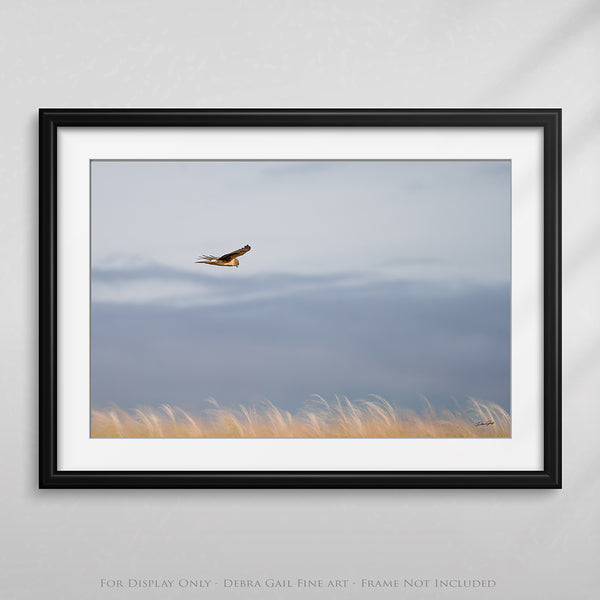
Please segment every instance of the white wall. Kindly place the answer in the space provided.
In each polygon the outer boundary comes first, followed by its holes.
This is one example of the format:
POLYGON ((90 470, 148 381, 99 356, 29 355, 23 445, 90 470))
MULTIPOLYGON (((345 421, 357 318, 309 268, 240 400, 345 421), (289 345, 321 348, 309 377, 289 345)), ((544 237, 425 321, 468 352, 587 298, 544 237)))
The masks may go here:
POLYGON ((50 0, 33 2, 3 2, 0 6, 0 83, 3 120, 0 138, 1 347, 0 364, 2 482, 0 597, 9 599, 150 598, 374 597, 447 598, 595 598, 595 574, 600 546, 599 484, 600 324, 596 311, 600 289, 600 108, 600 3, 594 0, 479 1, 473 0, 270 1, 50 0), (313 491, 78 491, 37 489, 37 107, 564 107, 564 490, 549 491, 313 491), (494 578, 496 589, 480 592, 429 590, 319 592, 248 590, 108 591, 100 587, 100 578, 242 578, 279 577, 494 578))

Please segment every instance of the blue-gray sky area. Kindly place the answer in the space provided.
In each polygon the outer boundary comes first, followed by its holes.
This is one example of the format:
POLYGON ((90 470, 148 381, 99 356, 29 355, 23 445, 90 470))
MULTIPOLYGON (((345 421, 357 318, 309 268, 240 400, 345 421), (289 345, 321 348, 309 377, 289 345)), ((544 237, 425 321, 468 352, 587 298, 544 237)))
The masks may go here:
POLYGON ((206 408, 205 398, 213 397, 223 406, 247 405, 264 399, 295 413, 315 393, 331 401, 336 394, 359 400, 375 393, 398 405, 415 408, 423 395, 438 405, 472 397, 510 407, 510 161, 92 161, 92 291, 91 382, 93 407, 116 404, 124 408, 168 403, 192 411, 206 408), (247 244, 253 247, 236 269, 195 263, 199 254, 224 254, 247 244))

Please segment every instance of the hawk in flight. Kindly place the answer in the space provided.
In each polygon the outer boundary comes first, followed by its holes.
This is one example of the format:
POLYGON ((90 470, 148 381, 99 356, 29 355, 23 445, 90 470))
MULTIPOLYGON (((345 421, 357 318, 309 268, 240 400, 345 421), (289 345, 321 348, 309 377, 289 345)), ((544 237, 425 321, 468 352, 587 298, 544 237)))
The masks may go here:
POLYGON ((212 255, 202 255, 200 260, 196 261, 196 263, 201 263, 222 266, 233 266, 238 267, 239 265, 238 257, 250 251, 251 247, 247 245, 242 248, 232 252, 223 255, 219 257, 216 257, 212 255))

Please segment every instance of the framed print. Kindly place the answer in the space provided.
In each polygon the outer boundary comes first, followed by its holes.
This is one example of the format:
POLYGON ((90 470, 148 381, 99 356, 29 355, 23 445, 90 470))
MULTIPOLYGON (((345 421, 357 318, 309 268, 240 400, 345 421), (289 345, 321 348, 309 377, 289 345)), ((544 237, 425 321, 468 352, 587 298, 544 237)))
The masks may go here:
POLYGON ((557 109, 484 109, 376 110, 40 109, 40 487, 189 488, 221 487, 556 488, 561 486, 560 219, 561 110, 557 109))

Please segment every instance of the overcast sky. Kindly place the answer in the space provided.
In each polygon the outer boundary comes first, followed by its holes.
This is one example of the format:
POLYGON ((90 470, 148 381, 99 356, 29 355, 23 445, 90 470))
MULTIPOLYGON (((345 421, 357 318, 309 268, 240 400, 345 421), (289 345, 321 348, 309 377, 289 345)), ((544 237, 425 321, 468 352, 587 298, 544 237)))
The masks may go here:
POLYGON ((189 409, 204 408, 203 399, 210 395, 226 406, 267 398, 282 408, 298 410, 313 392, 331 398, 335 393, 361 399, 373 392, 401 405, 414 406, 420 394, 440 402, 472 396, 510 406, 510 165, 509 161, 96 161, 92 162, 92 402, 96 407, 115 403, 125 408, 166 402, 189 409), (198 254, 221 254, 251 244, 238 269, 195 264, 198 254))

